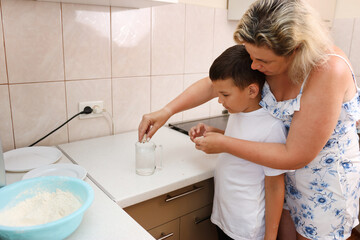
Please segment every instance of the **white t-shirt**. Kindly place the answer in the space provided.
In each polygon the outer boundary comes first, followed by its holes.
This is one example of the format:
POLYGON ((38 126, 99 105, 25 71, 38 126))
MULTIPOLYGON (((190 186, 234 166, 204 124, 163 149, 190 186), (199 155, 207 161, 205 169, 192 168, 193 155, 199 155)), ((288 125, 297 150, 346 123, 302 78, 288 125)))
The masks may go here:
MULTIPOLYGON (((219 157, 218 163, 216 167, 214 179, 215 183, 215 189, 212 215, 210 220, 224 231, 230 238, 243 240, 246 239, 263 239, 265 232, 265 193, 264 182, 265 176, 276 176, 288 171, 273 169, 256 164, 226 153, 221 153, 219 157)), ((240 139, 261 142, 273 142, 284 143, 286 140, 286 131, 283 122, 273 117, 265 110, 261 109, 252 112, 231 114, 226 127, 225 135, 240 139)))

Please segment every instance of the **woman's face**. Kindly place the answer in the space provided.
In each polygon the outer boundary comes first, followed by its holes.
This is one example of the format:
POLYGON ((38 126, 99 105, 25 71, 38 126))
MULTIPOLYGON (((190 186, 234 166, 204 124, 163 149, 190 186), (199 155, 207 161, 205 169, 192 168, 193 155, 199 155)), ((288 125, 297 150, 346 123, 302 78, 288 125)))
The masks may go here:
POLYGON ((252 44, 246 43, 244 45, 252 60, 253 61, 251 67, 253 70, 257 70, 263 73, 267 76, 274 76, 283 74, 287 72, 290 64, 292 60, 292 57, 285 57, 276 55, 270 48, 266 47, 258 47, 252 44))

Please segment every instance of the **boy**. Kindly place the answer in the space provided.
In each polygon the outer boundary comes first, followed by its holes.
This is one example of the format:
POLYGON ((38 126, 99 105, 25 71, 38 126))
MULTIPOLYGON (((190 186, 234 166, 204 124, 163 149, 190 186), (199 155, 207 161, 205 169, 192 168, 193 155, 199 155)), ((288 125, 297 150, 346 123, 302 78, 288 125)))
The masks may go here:
MULTIPOLYGON (((214 175, 215 191, 211 221, 217 226, 219 239, 247 239, 251 240, 276 239, 278 227, 283 207, 285 189, 284 184, 284 170, 276 170, 258 165, 226 153, 221 153, 214 175)), ((219 102, 231 113, 227 125, 225 132, 203 124, 198 124, 189 131, 190 139, 196 143, 196 148, 209 153, 222 143, 226 142, 226 138, 235 138, 253 141, 276 142, 286 142, 285 128, 282 122, 274 118, 259 105, 261 98, 261 90, 266 78, 262 73, 251 69, 251 60, 243 45, 237 45, 229 48, 218 57, 211 66, 209 75, 215 90, 218 94, 219 102)))

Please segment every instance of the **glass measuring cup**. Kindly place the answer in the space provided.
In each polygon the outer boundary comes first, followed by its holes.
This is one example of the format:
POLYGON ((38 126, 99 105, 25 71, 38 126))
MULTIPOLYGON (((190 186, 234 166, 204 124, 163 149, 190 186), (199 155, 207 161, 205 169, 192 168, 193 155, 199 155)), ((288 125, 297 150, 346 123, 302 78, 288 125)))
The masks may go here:
POLYGON ((152 175, 155 171, 155 169, 159 169, 159 171, 162 167, 162 149, 163 149, 162 145, 156 145, 155 143, 151 142, 136 142, 135 145, 135 165, 136 173, 143 176, 152 175))

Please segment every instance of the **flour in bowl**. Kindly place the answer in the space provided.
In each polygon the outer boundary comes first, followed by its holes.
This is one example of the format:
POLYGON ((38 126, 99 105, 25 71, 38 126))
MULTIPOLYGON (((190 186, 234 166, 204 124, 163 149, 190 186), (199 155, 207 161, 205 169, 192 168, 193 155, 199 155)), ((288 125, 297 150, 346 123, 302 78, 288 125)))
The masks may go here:
POLYGON ((0 225, 11 226, 31 226, 36 225, 43 224, 54 221, 64 217, 72 213, 81 207, 80 201, 70 192, 66 192, 56 188, 56 191, 51 193, 45 191, 37 193, 36 195, 32 197, 20 202, 14 206, 5 210, 0 212, 0 225))

